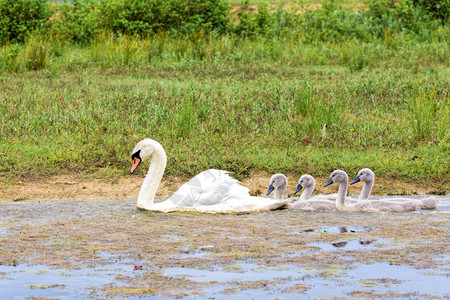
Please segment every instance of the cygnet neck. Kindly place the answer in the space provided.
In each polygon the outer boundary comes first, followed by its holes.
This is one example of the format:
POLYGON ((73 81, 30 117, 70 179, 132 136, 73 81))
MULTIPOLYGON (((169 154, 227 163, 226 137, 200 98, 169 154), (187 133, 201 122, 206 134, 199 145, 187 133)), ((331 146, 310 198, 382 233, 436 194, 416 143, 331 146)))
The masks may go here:
POLYGON ((336 208, 339 210, 345 210, 345 198, 347 193, 348 179, 349 178, 344 178, 339 184, 339 188, 337 197, 336 202, 336 208))
POLYGON ((373 189, 374 179, 372 179, 370 180, 364 181, 364 185, 359 197, 359 200, 368 200, 369 197, 371 193, 372 187, 373 189))

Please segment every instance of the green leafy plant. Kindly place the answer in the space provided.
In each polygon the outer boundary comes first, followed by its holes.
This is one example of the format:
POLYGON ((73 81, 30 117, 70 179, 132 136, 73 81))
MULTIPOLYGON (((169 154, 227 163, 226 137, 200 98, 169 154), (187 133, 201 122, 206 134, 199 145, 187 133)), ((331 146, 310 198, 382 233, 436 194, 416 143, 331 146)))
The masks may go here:
POLYGON ((0 43, 11 42, 21 42, 25 41, 29 34, 38 30, 45 30, 48 25, 48 21, 51 14, 47 0, 0 0, 0 43))
POLYGON ((75 0, 68 2, 64 1, 62 5, 57 6, 55 13, 56 17, 53 21, 53 32, 59 40, 70 41, 74 43, 84 44, 88 44, 93 41, 94 37, 98 34, 99 28, 99 24, 98 20, 99 16, 99 12, 97 6, 98 2, 94 0, 75 0))

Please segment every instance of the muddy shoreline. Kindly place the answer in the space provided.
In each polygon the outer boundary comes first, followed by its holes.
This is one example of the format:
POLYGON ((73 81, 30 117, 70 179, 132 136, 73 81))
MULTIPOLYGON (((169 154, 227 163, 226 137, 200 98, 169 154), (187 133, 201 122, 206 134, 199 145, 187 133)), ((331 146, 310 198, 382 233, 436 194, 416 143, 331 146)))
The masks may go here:
MULTIPOLYGON (((106 179, 83 175, 64 175, 49 177, 34 177, 18 179, 12 179, 0 182, 0 202, 35 200, 107 200, 136 199, 144 176, 140 175, 127 175, 106 179)), ((419 195, 426 194, 445 195, 450 193, 450 180, 408 182, 391 178, 376 178, 375 184, 372 194, 376 196, 389 195, 419 195)), ((243 185, 249 188, 252 195, 259 196, 265 195, 271 174, 257 171, 242 181, 243 185)), ((163 179, 158 189, 157 198, 166 199, 180 186, 190 178, 173 176, 163 179)), ((316 193, 336 193, 336 187, 322 188, 327 178, 316 178, 316 193)), ((298 179, 295 175, 288 175, 289 185, 285 197, 293 193, 298 179)), ((348 187, 350 195, 356 195, 361 191, 362 185, 356 184, 348 187)))
POLYGON ((141 297, 156 299, 172 299, 184 297, 195 297, 215 299, 281 297, 285 299, 312 298, 342 299, 365 298, 401 298, 444 299, 450 296, 446 288, 450 283, 450 242, 448 213, 436 210, 404 213, 361 213, 317 212, 313 213, 285 210, 244 214, 161 213, 136 210, 134 199, 118 200, 23 201, 0 203, 0 285, 4 294, 16 296, 58 298, 70 295, 74 298, 104 298, 135 299, 141 297))

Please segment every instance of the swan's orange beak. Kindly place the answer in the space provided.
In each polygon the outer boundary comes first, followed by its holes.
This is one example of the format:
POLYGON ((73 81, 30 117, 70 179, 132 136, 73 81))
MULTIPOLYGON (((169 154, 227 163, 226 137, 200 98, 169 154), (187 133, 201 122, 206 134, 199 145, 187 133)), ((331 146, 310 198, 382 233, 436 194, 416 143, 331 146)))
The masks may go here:
POLYGON ((137 157, 134 157, 133 159, 133 163, 131 168, 130 173, 133 173, 140 163, 141 161, 141 159, 137 157))

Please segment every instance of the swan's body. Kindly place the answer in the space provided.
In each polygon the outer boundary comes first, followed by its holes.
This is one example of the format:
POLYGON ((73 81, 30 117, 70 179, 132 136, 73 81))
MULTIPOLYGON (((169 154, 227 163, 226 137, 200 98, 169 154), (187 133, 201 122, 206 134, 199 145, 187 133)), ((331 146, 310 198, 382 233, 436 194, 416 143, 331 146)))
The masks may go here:
MULTIPOLYGON (((363 180, 364 185, 358 200, 368 200, 374 184, 375 176, 373 171, 367 168, 363 168, 365 169, 360 170, 357 175, 350 184, 350 185, 358 182, 363 180)), ((432 209, 436 208, 437 203, 437 199, 432 196, 422 199, 411 199, 399 197, 390 197, 381 200, 385 201, 406 202, 412 202, 417 208, 426 209, 432 209)))
POLYGON ((325 185, 325 187, 335 182, 339 183, 339 187, 338 196, 336 200, 336 208, 340 211, 354 211, 377 212, 384 212, 395 211, 399 212, 412 211, 416 210, 416 206, 410 201, 398 202, 392 201, 374 200, 370 201, 364 200, 359 201, 353 204, 346 204, 345 195, 347 194, 348 176, 344 171, 340 170, 334 170, 331 174, 329 179, 325 185))
POLYGON ((133 165, 131 169, 132 174, 140 162, 148 158, 151 160, 150 166, 139 193, 137 201, 137 207, 142 209, 149 210, 167 212, 182 210, 189 210, 203 212, 240 212, 257 211, 277 209, 286 203, 283 199, 274 199, 250 196, 249 189, 241 186, 237 180, 233 178, 225 171, 213 169, 204 171, 195 176, 182 186, 167 200, 156 203, 154 198, 166 166, 167 158, 164 149, 158 142, 151 139, 144 139, 137 144, 132 153, 133 165))

